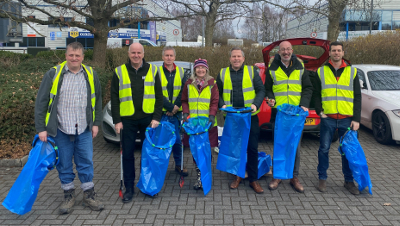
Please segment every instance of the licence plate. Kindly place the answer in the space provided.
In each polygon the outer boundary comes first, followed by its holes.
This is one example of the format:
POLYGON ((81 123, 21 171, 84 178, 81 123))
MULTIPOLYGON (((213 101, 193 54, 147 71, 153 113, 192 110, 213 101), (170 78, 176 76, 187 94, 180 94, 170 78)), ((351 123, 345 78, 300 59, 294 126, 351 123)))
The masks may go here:
POLYGON ((315 125, 316 124, 315 119, 311 118, 306 118, 305 124, 303 125, 315 125))

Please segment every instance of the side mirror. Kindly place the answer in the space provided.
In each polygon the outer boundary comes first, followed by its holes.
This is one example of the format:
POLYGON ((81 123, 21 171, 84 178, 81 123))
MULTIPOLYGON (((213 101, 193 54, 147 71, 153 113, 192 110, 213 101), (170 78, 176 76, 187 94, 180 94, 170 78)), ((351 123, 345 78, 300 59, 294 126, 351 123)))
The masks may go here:
POLYGON ((363 80, 359 79, 361 80, 359 80, 361 89, 368 89, 366 84, 365 84, 363 80))

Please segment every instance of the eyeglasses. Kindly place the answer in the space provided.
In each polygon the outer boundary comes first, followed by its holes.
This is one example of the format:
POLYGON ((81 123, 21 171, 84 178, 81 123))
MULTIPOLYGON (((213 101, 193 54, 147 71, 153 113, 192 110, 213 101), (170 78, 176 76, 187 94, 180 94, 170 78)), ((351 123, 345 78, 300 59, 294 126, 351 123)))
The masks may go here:
POLYGON ((292 50, 292 48, 288 48, 284 49, 280 49, 279 51, 283 52, 288 51, 288 52, 292 50))

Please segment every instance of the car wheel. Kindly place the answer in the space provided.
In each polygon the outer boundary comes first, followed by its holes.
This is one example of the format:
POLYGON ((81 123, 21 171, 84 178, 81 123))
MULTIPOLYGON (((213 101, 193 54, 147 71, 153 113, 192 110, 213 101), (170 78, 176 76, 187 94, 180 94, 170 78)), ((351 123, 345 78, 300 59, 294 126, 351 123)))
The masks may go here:
POLYGON ((103 136, 104 140, 108 143, 110 143, 114 144, 119 145, 119 142, 116 142, 108 139, 104 137, 103 136))
POLYGON ((379 111, 375 113, 374 113, 372 117, 372 128, 374 137, 379 143, 384 144, 388 144, 392 142, 392 136, 391 132, 390 123, 387 117, 383 112, 379 111))

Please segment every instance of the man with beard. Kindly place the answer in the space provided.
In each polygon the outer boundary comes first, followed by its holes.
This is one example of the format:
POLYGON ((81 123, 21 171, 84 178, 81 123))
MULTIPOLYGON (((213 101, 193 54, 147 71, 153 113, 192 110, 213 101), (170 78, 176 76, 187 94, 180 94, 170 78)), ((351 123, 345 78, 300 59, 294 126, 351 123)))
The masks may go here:
MULTIPOLYGON (((353 130, 358 130, 361 116, 361 90, 356 68, 352 67, 349 63, 343 60, 344 52, 342 43, 338 42, 331 42, 329 51, 330 61, 318 69, 318 75, 314 94, 316 98, 316 112, 321 116, 320 131, 320 147, 318 151, 318 164, 319 182, 318 189, 321 193, 326 191, 327 170, 329 166, 329 151, 331 143, 335 130, 338 130, 339 137, 343 136, 349 127, 353 130)), ((347 158, 342 155, 342 171, 344 175, 344 186, 348 191, 354 195, 358 195, 360 193, 353 181, 353 177, 347 158)))
MULTIPOLYGON (((265 87, 267 95, 267 102, 271 109, 271 122, 275 121, 278 106, 284 104, 289 104, 299 106, 305 111, 308 111, 313 89, 307 70, 305 70, 304 64, 294 55, 291 43, 287 41, 284 41, 280 43, 278 52, 269 66, 266 72, 265 87)), ((298 192, 303 193, 304 189, 298 178, 300 163, 300 150, 301 138, 296 153, 293 173, 293 177, 290 181, 290 185, 298 192)), ((273 178, 268 187, 271 191, 277 189, 282 180, 273 178)), ((275 153, 281 150, 274 150, 275 153)))

